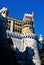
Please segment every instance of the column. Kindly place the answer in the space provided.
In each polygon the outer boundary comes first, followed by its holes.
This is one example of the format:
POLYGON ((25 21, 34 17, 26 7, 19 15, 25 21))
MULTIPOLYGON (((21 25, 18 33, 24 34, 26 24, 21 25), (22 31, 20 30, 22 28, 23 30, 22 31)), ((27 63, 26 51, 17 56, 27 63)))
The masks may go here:
POLYGON ((13 32, 13 21, 11 21, 11 23, 10 32, 13 32))

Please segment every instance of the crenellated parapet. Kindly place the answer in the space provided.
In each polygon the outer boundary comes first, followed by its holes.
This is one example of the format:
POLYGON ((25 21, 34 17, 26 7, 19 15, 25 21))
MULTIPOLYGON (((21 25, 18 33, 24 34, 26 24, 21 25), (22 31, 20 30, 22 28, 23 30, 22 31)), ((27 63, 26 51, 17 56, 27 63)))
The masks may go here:
POLYGON ((12 33, 8 31, 7 33, 7 37, 18 38, 18 39, 27 38, 31 38, 37 40, 38 38, 36 34, 22 34, 12 33))

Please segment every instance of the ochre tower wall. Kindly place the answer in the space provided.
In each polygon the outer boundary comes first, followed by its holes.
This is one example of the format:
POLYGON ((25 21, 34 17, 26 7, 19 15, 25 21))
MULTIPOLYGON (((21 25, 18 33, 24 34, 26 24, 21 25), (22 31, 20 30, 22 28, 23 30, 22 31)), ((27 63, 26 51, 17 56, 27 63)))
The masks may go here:
POLYGON ((30 30, 30 28, 26 26, 27 27, 22 28, 22 34, 33 34, 30 30))

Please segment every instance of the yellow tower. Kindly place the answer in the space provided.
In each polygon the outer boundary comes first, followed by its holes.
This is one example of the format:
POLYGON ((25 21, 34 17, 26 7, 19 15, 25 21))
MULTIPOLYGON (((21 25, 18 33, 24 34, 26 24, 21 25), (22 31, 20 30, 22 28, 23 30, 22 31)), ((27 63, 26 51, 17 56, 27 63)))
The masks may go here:
POLYGON ((34 28, 33 24, 34 20, 33 21, 34 15, 33 11, 32 14, 25 14, 23 20, 22 32, 24 34, 28 34, 26 33, 30 34, 33 34, 34 32, 34 28))

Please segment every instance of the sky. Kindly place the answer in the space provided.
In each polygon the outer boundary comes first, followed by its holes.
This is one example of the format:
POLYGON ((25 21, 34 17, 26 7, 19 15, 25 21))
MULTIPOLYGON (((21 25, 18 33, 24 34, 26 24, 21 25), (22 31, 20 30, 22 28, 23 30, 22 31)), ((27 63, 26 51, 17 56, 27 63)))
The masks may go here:
POLYGON ((0 9, 3 7, 7 7, 8 9, 8 16, 12 18, 15 18, 19 20, 23 20, 23 17, 25 13, 27 13, 32 14, 30 13, 34 12, 34 25, 35 33, 39 36, 41 34, 42 34, 44 39, 44 0, 0 0, 0 9))

